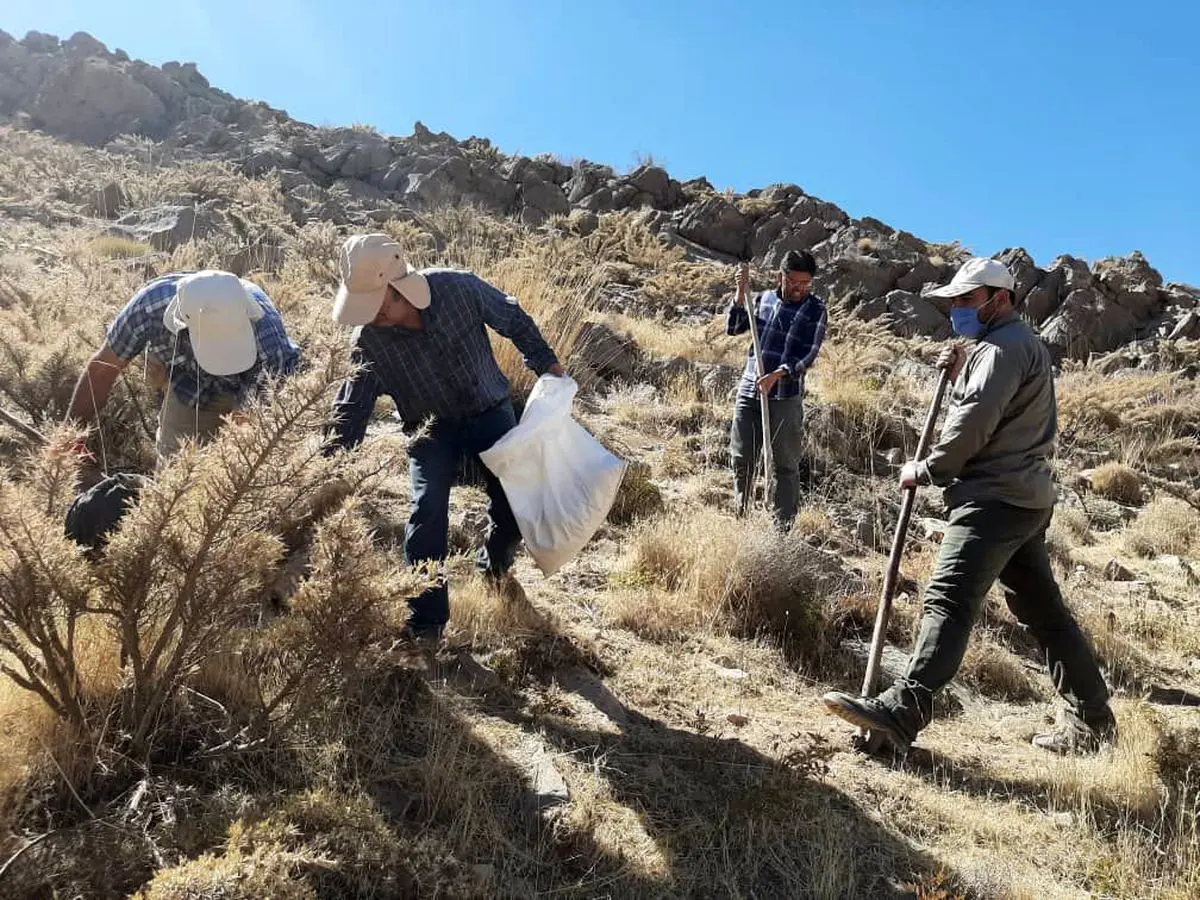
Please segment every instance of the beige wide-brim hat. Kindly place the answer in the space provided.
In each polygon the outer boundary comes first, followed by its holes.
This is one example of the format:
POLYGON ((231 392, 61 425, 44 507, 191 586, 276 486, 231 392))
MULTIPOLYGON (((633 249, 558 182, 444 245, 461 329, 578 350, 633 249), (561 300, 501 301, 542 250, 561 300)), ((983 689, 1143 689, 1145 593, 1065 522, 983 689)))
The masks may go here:
POLYGON ((176 294, 164 311, 163 323, 173 335, 187 329, 194 355, 201 370, 216 376, 227 376, 241 373, 253 367, 259 355, 254 323, 264 318, 265 311, 242 280, 232 273, 215 270, 205 270, 184 276, 176 284, 176 294))
POLYGON ((431 301, 430 287, 426 277, 408 263, 399 244, 383 233, 351 236, 343 245, 340 258, 341 282, 333 305, 333 319, 342 325, 357 326, 371 323, 383 306, 389 284, 402 294, 415 309, 427 309, 431 301))

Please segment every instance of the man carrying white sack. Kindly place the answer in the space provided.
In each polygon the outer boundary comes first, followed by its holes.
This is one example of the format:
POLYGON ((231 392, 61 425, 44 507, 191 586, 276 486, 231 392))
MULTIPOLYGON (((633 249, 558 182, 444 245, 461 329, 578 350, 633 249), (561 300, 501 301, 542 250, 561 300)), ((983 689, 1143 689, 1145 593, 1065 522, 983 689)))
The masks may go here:
MULTIPOLYGON (((525 364, 538 375, 564 376, 564 370, 531 316, 514 299, 473 273, 445 268, 413 269, 399 244, 386 235, 377 233, 350 237, 343 245, 340 261, 341 284, 333 308, 333 320, 352 327, 352 360, 363 367, 343 384, 334 402, 331 448, 352 448, 362 441, 377 398, 384 393, 392 398, 405 431, 411 434, 428 420, 428 432, 409 447, 413 507, 406 527, 404 550, 407 564, 444 560, 448 554, 449 498, 462 455, 477 457, 517 425, 508 379, 501 371, 489 340, 488 327, 510 340, 524 355, 525 364)), ((523 591, 509 572, 522 536, 501 483, 483 467, 489 501, 487 538, 476 563, 490 585, 510 600, 523 599, 523 591)), ((409 600, 412 611, 405 636, 424 643, 437 643, 449 621, 449 590, 443 573, 438 585, 409 600)))

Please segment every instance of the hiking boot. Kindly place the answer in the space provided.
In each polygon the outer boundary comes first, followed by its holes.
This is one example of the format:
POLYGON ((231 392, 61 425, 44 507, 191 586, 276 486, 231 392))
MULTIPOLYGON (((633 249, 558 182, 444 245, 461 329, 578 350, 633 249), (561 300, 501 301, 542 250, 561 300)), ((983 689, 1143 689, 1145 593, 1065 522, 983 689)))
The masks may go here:
POLYGON ((1104 718, 1095 723, 1088 723, 1076 714, 1067 710, 1062 710, 1059 714, 1056 729, 1034 735, 1031 742, 1036 747, 1059 755, 1078 754, 1089 754, 1099 752, 1105 745, 1115 745, 1117 740, 1117 724, 1111 712, 1104 718))
POLYGON ((894 750, 902 754, 909 750, 912 742, 903 733, 891 712, 876 699, 859 697, 842 691, 832 691, 825 694, 822 699, 827 709, 834 714, 860 728, 884 737, 894 750))

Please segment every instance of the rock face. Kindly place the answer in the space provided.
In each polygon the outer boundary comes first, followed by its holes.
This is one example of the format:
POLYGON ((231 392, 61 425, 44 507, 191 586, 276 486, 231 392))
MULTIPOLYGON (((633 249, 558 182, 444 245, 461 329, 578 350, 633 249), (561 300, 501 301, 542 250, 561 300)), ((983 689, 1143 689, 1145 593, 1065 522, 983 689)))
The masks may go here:
MULTIPOLYGON (((564 228, 582 236, 597 230, 605 214, 634 212, 645 226, 693 258, 728 263, 747 258, 772 269, 792 250, 812 250, 820 267, 814 286, 838 312, 881 320, 897 334, 939 337, 949 333, 946 304, 923 297, 929 287, 946 283, 967 255, 958 248, 934 245, 870 217, 858 219, 793 184, 776 184, 738 196, 720 193, 703 177, 680 183, 659 165, 644 164, 623 175, 594 162, 505 155, 484 138, 459 140, 416 123, 410 137, 386 137, 368 128, 317 128, 260 102, 245 102, 211 86, 192 63, 169 62, 156 68, 79 32, 66 40, 32 31, 20 41, 0 30, 0 124, 6 121, 119 153, 145 149, 129 136, 156 141, 163 160, 214 159, 227 161, 251 177, 277 174, 295 225, 314 219, 362 228, 439 204, 468 204, 518 219, 529 228, 564 228)), ((1058 358, 1084 359, 1144 340, 1200 340, 1200 289, 1165 282, 1141 254, 1101 260, 1092 266, 1066 255, 1041 268, 1022 247, 995 254, 1013 270, 1023 313, 1058 358)), ((110 229, 164 249, 226 227, 217 208, 187 206, 132 210, 120 184, 113 184, 80 203, 80 214, 111 222, 110 229)), ((255 236, 245 246, 269 246, 269 237, 255 236)))

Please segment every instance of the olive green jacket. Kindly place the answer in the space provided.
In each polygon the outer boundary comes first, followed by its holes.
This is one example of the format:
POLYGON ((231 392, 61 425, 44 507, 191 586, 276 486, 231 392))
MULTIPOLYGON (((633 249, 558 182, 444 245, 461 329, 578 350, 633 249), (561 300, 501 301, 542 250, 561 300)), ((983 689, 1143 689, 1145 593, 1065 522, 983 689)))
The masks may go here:
POLYGON ((1050 355, 1037 334, 1014 313, 990 328, 977 341, 957 379, 939 439, 925 460, 918 465, 918 483, 945 486, 945 506, 952 508, 968 501, 999 501, 1023 508, 1040 509, 1053 507, 1058 496, 1050 463, 1057 431, 1057 407, 1050 355))

